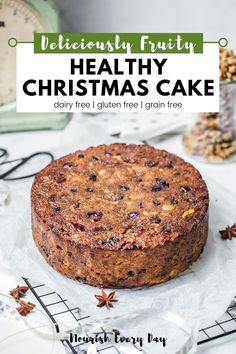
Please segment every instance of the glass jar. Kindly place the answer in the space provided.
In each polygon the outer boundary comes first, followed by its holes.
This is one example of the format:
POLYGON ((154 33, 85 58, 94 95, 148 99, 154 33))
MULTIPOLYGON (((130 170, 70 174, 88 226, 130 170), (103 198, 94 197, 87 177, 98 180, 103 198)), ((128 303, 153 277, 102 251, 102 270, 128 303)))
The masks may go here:
POLYGON ((236 134, 235 113, 236 91, 236 81, 225 82, 220 83, 220 111, 216 113, 217 112, 200 113, 197 118, 193 126, 189 128, 184 134, 183 139, 183 144, 186 152, 190 154, 199 160, 212 163, 216 163, 231 162, 235 160, 236 152, 236 134))

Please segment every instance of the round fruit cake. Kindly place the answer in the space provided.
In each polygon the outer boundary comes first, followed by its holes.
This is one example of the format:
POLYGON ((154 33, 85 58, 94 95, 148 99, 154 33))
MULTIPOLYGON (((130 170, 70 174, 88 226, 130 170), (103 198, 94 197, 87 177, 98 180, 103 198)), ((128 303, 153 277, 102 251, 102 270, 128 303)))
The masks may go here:
POLYGON ((208 231, 208 207, 209 201, 207 187, 199 172, 191 165, 176 155, 145 145, 112 144, 89 148, 83 151, 79 151, 54 161, 40 172, 35 178, 32 189, 32 215, 33 237, 42 255, 53 268, 67 277, 79 280, 94 286, 103 287, 138 287, 160 283, 175 277, 189 267, 200 255, 206 242, 208 231))

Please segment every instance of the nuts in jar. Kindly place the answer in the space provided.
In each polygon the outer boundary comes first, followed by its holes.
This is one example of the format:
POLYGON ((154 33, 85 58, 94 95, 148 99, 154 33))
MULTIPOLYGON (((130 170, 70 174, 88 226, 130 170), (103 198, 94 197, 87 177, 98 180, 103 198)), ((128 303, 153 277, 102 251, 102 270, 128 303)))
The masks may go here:
POLYGON ((236 152, 236 131, 234 115, 235 111, 236 87, 236 83, 231 82, 236 80, 236 56, 232 50, 222 49, 221 47, 220 52, 220 63, 219 67, 220 71, 220 78, 221 82, 220 87, 220 112, 216 112, 200 113, 195 124, 190 131, 188 131, 184 134, 183 141, 184 146, 187 152, 193 155, 198 156, 209 162, 220 162, 232 159, 232 158, 236 152))

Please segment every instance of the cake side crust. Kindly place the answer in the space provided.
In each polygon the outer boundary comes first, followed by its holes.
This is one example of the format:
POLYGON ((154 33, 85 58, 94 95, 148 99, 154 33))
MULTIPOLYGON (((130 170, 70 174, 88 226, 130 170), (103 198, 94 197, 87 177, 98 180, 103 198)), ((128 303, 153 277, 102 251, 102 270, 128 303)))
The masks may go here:
POLYGON ((127 288, 148 286, 161 283, 174 278, 187 269, 197 260, 202 252, 207 239, 208 231, 208 212, 198 227, 174 241, 165 242, 165 245, 151 249, 137 250, 113 250, 92 249, 87 246, 79 246, 72 242, 68 239, 64 240, 46 227, 37 217, 33 211, 32 218, 33 232, 34 240, 40 252, 47 262, 51 266, 57 271, 67 277, 95 286, 103 288, 127 288))

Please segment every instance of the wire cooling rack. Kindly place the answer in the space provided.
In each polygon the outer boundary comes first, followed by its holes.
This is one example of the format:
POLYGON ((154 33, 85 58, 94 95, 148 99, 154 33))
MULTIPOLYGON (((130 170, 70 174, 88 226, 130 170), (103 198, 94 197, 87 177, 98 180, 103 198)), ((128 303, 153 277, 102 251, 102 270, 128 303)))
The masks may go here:
POLYGON ((208 342, 236 333, 236 296, 234 299, 223 316, 221 316, 219 320, 214 322, 212 325, 207 327, 200 330, 199 331, 199 338, 198 345, 208 342))
MULTIPOLYGON (((61 323, 66 321, 71 324, 72 328, 78 326, 78 324, 89 318, 91 316, 85 316, 80 308, 74 306, 66 299, 65 299, 59 294, 51 290, 44 284, 40 284, 26 278, 22 278, 31 291, 31 295, 36 303, 41 306, 41 307, 54 325, 57 333, 61 332, 60 323, 61 323)), ((203 328, 199 330, 198 343, 199 346, 205 343, 210 342, 223 337, 231 335, 236 332, 236 297, 235 297, 228 309, 222 317, 216 321, 210 326, 203 328)), ((65 338, 62 342, 66 348, 68 353, 79 354, 83 354, 87 353, 86 349, 87 345, 86 343, 81 343, 72 345, 70 341, 65 338)), ((103 345, 102 349, 97 352, 103 354, 119 354, 119 351, 115 347, 108 343, 103 345)), ((102 334, 105 332, 101 327, 101 331, 96 334, 102 334)))
MULTIPOLYGON (((72 305, 68 300, 63 298, 60 294, 54 292, 50 289, 44 284, 40 284, 27 278, 22 277, 24 281, 29 288, 31 292, 32 301, 42 308, 54 325, 57 333, 61 332, 60 324, 65 322, 70 323, 71 328, 79 327, 77 325, 90 317, 90 316, 81 315, 82 312, 80 308, 72 305)), ((62 342, 66 349, 69 354, 87 354, 87 343, 80 343, 72 345, 68 339, 63 339, 62 342)), ((97 350, 99 354, 118 354, 120 353, 117 348, 109 343, 104 343, 101 349, 97 350)), ((94 335, 102 336, 105 332, 103 328, 101 327, 98 332, 93 332, 93 336, 94 335)), ((142 350, 139 349, 134 345, 135 348, 142 353, 142 350)))

